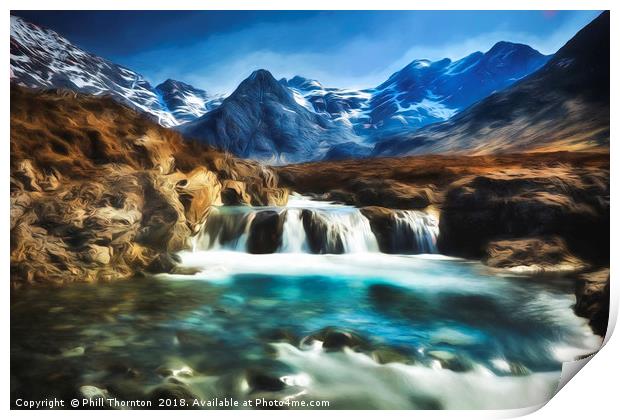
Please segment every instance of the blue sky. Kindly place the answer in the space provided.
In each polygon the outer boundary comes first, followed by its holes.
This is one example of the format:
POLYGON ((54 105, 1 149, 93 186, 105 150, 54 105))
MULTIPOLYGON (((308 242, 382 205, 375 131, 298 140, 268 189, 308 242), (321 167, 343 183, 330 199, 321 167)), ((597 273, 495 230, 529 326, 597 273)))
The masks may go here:
POLYGON ((434 60, 444 58, 459 59, 475 51, 487 51, 495 43, 502 40, 528 44, 546 54, 554 53, 579 30, 599 14, 595 11, 245 11, 13 11, 32 22, 55 30, 81 47, 141 73, 154 85, 168 78, 185 81, 213 93, 229 93, 256 68, 269 69, 276 78, 300 75, 320 80, 325 86, 362 88, 375 86, 414 59, 426 58, 434 60))

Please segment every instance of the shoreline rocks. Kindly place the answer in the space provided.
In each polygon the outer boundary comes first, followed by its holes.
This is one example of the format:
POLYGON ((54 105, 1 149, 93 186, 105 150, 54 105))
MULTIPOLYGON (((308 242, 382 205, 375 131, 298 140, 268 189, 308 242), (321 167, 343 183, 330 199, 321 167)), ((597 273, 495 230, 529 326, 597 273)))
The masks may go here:
POLYGON ((527 238, 495 241, 489 242, 485 250, 485 254, 481 261, 489 267, 507 269, 518 272, 537 273, 569 273, 580 272, 590 267, 587 263, 572 254, 567 248, 566 242, 557 236, 538 238, 527 238))
POLYGON ((579 276, 575 292, 576 296, 575 313, 590 320, 590 325, 594 333, 604 337, 607 331, 609 319, 610 295, 610 272, 609 268, 604 268, 597 271, 586 273, 579 276))

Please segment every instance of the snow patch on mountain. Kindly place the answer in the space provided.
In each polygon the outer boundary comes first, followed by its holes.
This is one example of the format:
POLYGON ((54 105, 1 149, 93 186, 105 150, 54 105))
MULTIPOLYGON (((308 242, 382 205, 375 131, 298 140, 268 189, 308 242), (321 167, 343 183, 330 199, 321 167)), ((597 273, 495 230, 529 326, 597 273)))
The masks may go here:
POLYGON ((108 95, 133 108, 151 115, 160 125, 168 127, 175 126, 199 117, 221 103, 222 98, 218 96, 210 96, 204 91, 178 81, 178 89, 175 93, 165 90, 166 81, 155 89, 138 73, 81 49, 54 31, 29 23, 16 16, 11 16, 10 73, 11 81, 23 86, 33 88, 64 88, 91 95, 108 95))

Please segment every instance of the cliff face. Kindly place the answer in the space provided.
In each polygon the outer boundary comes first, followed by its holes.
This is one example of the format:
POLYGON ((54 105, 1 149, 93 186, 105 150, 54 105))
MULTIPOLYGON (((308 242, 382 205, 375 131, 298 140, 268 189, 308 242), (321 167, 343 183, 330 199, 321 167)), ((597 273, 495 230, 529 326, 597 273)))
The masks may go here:
POLYGON ((173 253, 188 246, 188 237, 204 223, 212 205, 231 204, 285 204, 288 190, 278 188, 277 174, 257 163, 236 159, 204 146, 184 141, 178 133, 161 127, 138 113, 106 97, 85 96, 65 91, 33 91, 12 85, 11 92, 11 284, 16 287, 26 284, 112 280, 130 277, 141 271, 165 271, 173 265, 173 253))

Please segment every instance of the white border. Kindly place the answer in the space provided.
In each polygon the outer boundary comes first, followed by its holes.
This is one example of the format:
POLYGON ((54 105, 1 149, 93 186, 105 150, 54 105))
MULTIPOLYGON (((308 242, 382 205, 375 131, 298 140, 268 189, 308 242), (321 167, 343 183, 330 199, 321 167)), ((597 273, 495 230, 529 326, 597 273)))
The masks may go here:
MULTIPOLYGON (((558 1, 542 0, 504 1, 500 2, 475 0, 463 1, 436 0, 432 1, 383 0, 379 2, 366 0, 299 0, 293 1, 273 0, 233 0, 201 1, 179 0, 170 1, 158 0, 91 1, 77 0, 38 1, 34 0, 9 0, 7 10, 3 18, 6 35, 9 31, 9 10, 65 9, 90 10, 140 9, 179 10, 187 9, 224 10, 238 9, 267 10, 408 10, 530 10, 562 9, 567 10, 611 10, 611 36, 612 40, 611 74, 618 74, 618 54, 613 51, 619 46, 616 13, 613 6, 618 2, 571 0, 558 1)), ((569 382, 544 408, 529 416, 533 419, 560 418, 567 419, 605 419, 615 417, 619 407, 617 393, 619 365, 616 355, 620 353, 620 345, 616 337, 610 341, 608 335, 605 346, 576 378, 569 382)), ((182 416, 213 416, 224 419, 236 419, 244 416, 262 419, 290 417, 303 418, 353 416, 357 418, 370 418, 378 415, 384 418, 416 417, 420 418, 502 418, 519 416, 535 411, 535 408, 518 410, 460 411, 384 411, 326 412, 318 413, 314 411, 287 412, 283 411, 233 412, 188 412, 182 416)), ((1 326, 5 340, 1 350, 3 355, 1 369, 4 374, 1 384, 0 403, 5 410, 9 411, 10 370, 9 365, 10 307, 9 278, 9 215, 5 214, 2 220, 5 241, 1 243, 5 276, 3 318, 1 326)), ((10 116, 9 91, 10 84, 8 76, 2 86, 3 137, 1 154, 3 177, 1 197, 5 211, 9 210, 9 120, 10 116)), ((15 418, 31 418, 42 416, 58 419, 90 417, 96 419, 109 417, 108 412, 82 411, 11 411, 9 415, 15 418)), ((611 251, 612 273, 620 255, 617 242, 613 240, 620 234, 616 207, 612 206, 611 229, 612 244, 611 251)), ((618 82, 612 76, 611 87, 611 126, 614 133, 618 117, 617 105, 618 93, 618 82)), ((612 297, 610 327, 612 331, 617 318, 620 289, 613 280, 611 289, 612 297)), ((167 418, 173 413, 160 411, 139 411, 137 415, 158 418, 167 418)), ((614 196, 615 175, 620 157, 612 153, 612 196, 614 196)), ((7 35, 3 44, 4 58, 9 56, 9 44, 7 35)), ((117 417, 136 417, 134 412, 114 412, 117 417)))

